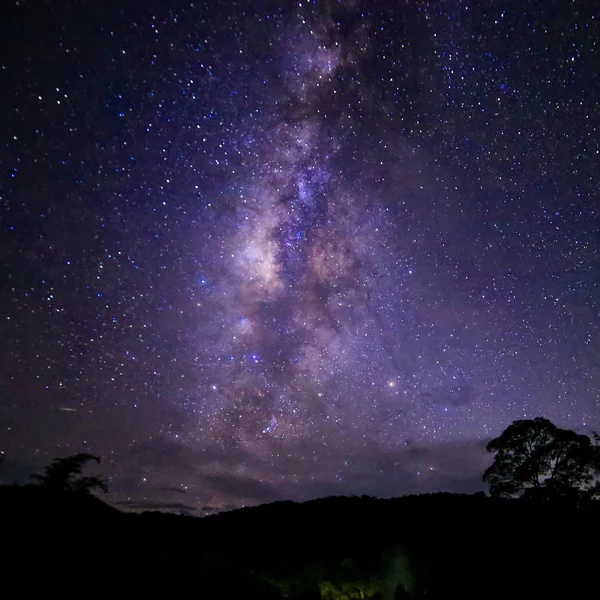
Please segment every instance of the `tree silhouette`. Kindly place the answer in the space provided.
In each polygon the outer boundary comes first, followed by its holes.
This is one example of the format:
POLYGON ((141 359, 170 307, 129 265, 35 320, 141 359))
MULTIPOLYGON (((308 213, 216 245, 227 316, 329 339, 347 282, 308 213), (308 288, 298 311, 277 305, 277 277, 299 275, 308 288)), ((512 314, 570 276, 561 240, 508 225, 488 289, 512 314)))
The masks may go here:
POLYGON ((560 498, 577 502, 598 497, 598 485, 594 485, 594 478, 600 472, 598 436, 594 433, 595 445, 588 436, 576 433, 570 430, 559 428, 547 419, 540 417, 531 420, 516 420, 500 435, 487 445, 487 451, 495 453, 494 462, 483 474, 483 481, 490 484, 490 495, 498 497, 515 497, 519 496, 544 500, 560 498))
POLYGON ((98 489, 106 493, 108 489, 105 481, 95 476, 81 476, 83 467, 88 463, 92 461, 98 463, 102 462, 99 457, 88 453, 79 453, 74 455, 62 458, 55 458, 50 464, 45 467, 43 474, 36 474, 31 477, 39 481, 40 488, 41 487, 49 491, 58 492, 71 492, 81 494, 90 494, 94 489, 98 489))

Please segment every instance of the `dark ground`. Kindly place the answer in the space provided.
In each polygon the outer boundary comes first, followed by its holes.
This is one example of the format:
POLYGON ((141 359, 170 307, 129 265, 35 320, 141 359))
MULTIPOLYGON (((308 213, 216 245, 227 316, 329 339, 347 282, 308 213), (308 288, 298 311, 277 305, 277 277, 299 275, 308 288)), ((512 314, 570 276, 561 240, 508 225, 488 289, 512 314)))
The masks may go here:
MULTIPOLYGON (((408 588, 413 597, 442 598, 584 598, 596 593, 596 570, 599 560, 599 508, 578 509, 555 505, 536 505, 521 501, 502 501, 480 496, 440 494, 384 500, 362 497, 334 497, 303 503, 283 502, 201 518, 159 513, 134 514, 118 512, 93 496, 50 496, 33 487, 0 487, 0 507, 2 511, 2 557, 3 586, 28 591, 60 592, 64 596, 107 596, 148 593, 156 597, 185 592, 200 598, 274 598, 319 598, 319 581, 334 582, 338 591, 352 582, 383 579, 398 587, 397 598, 408 588)), ((330 598, 345 598, 338 593, 330 598)))

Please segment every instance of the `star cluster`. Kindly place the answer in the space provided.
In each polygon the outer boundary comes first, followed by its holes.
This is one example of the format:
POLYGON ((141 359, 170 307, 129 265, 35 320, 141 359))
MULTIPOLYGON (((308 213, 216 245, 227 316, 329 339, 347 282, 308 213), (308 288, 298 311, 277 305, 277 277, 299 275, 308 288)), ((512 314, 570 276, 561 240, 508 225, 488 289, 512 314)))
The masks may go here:
POLYGON ((349 1, 84 3, 14 2, 0 26, 5 51, 0 66, 4 131, 1 178, 0 427, 7 474, 18 477, 50 458, 86 449, 102 456, 114 503, 133 508, 158 507, 202 513, 266 500, 358 493, 385 495, 440 490, 475 491, 486 463, 485 443, 513 420, 541 415, 582 432, 599 426, 598 195, 600 106, 598 18, 590 3, 361 2, 349 1))

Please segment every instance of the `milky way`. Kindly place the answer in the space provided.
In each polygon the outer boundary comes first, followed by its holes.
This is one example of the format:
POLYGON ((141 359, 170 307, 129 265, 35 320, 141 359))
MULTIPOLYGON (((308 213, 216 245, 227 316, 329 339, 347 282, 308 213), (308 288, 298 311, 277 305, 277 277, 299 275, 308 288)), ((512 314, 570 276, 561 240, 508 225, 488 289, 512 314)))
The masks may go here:
POLYGON ((155 3, 117 8, 12 6, 2 32, 9 49, 0 72, 7 135, 2 154, 2 341, 0 426, 6 459, 4 478, 21 478, 52 457, 87 449, 101 455, 111 486, 110 500, 123 507, 175 509, 200 514, 249 503, 337 494, 389 495, 438 490, 475 491, 488 460, 484 444, 514 419, 542 415, 586 433, 598 423, 598 97, 598 22, 590 8, 506 3, 368 3, 155 3))

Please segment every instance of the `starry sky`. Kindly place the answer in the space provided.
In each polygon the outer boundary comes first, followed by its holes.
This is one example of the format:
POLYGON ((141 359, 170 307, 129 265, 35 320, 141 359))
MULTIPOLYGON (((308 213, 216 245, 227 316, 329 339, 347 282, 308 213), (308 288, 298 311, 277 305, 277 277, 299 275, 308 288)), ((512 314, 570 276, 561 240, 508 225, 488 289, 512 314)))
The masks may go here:
POLYGON ((0 340, 0 446, 6 458, 0 471, 2 481, 21 480, 54 457, 85 451, 101 455, 111 491, 107 499, 125 509, 155 508, 200 514, 280 499, 299 500, 333 494, 396 495, 436 491, 470 492, 482 488, 481 475, 490 460, 484 446, 513 420, 541 415, 582 433, 600 428, 600 201, 600 16, 594 2, 534 1, 191 1, 21 1, 7 3, 0 26, 0 340))

